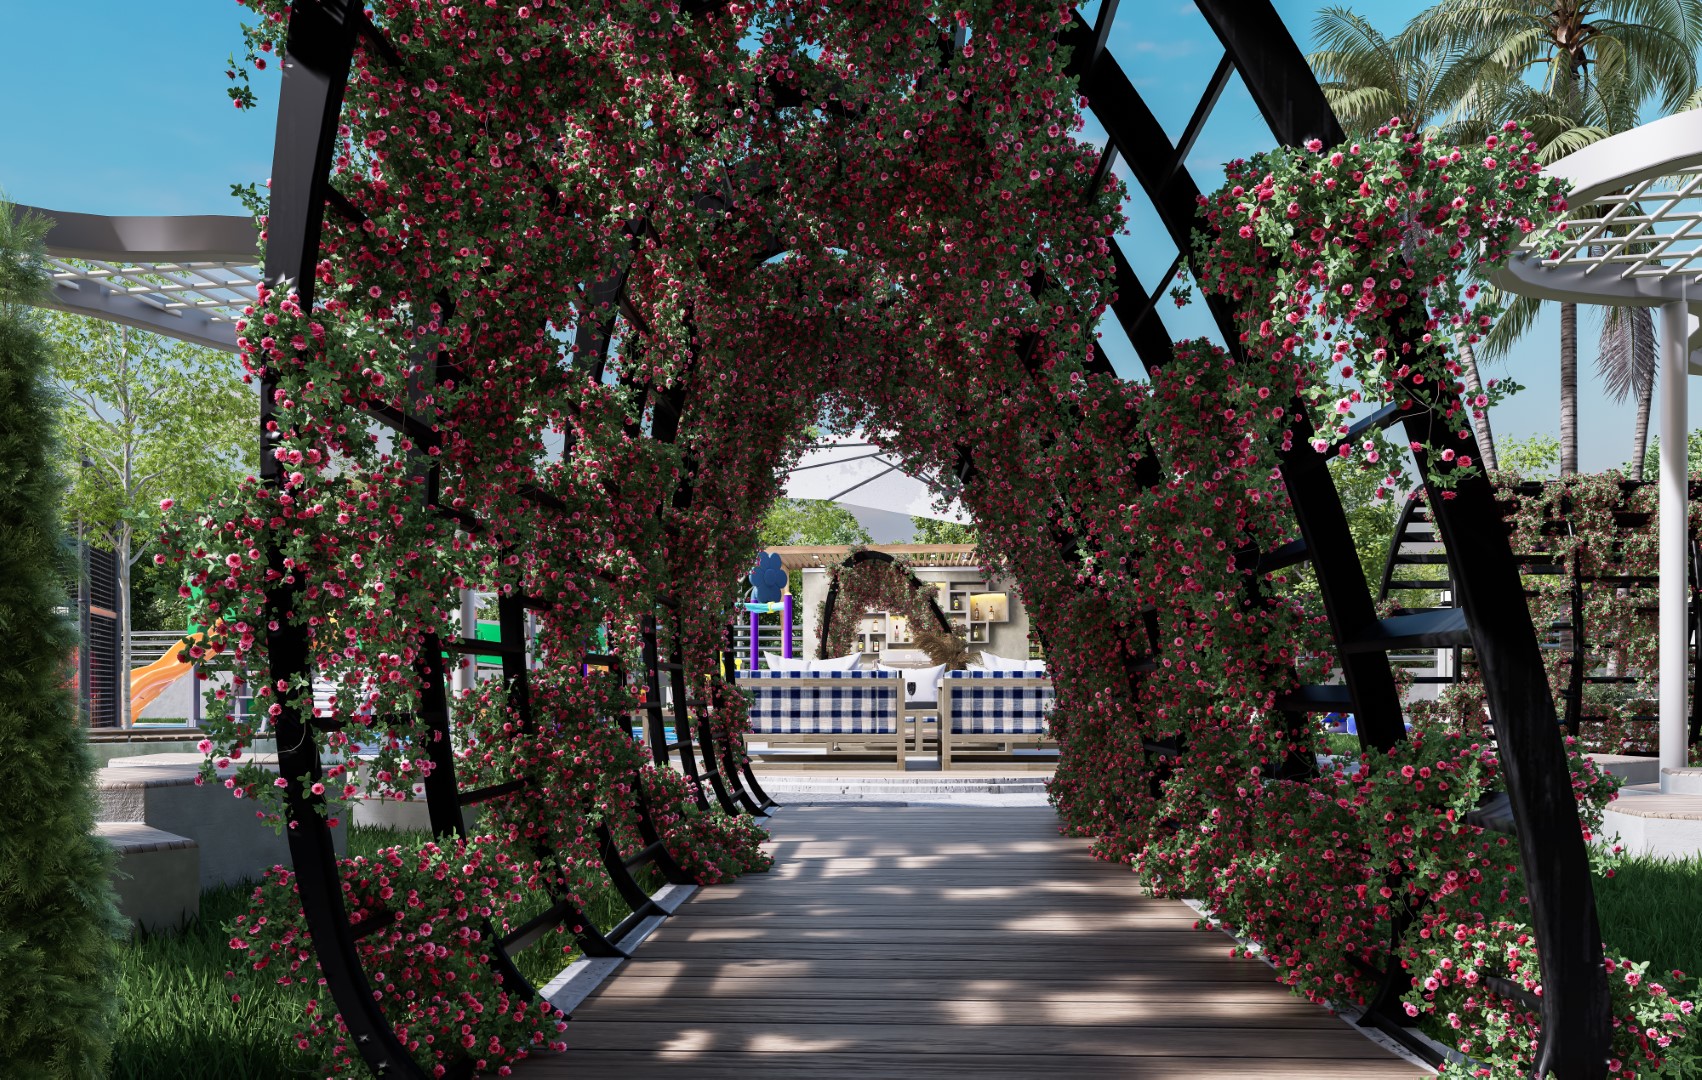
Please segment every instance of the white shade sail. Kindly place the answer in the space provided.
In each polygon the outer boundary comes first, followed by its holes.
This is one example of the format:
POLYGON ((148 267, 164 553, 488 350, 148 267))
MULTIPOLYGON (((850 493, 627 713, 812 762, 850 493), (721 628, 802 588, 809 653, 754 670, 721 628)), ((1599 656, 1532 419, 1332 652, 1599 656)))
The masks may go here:
POLYGON ((828 436, 816 442, 787 476, 785 490, 787 498, 830 501, 848 508, 873 510, 965 524, 971 519, 955 499, 943 511, 935 508, 940 487, 928 480, 904 472, 897 457, 885 452, 858 432, 847 436, 828 436))

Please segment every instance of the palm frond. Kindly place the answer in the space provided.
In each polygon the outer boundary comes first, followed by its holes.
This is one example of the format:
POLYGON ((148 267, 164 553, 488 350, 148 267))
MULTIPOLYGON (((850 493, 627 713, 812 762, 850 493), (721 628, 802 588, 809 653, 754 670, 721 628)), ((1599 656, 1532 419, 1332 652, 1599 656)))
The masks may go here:
MULTIPOLYGON (((1492 361, 1504 359, 1509 353, 1513 344, 1527 333, 1535 324, 1541 312, 1542 301, 1535 297, 1520 295, 1510 298, 1500 317, 1476 348, 1477 355, 1481 360, 1492 361)), ((1506 299, 1506 294, 1500 294, 1500 298, 1506 299)))
POLYGON ((1639 97, 1658 95, 1663 111, 1675 111, 1697 87, 1695 49, 1666 28, 1641 23, 1600 20, 1595 25, 1599 33, 1594 59, 1603 79, 1619 81, 1636 88, 1639 97))
POLYGON ((1658 362, 1651 311, 1646 308, 1609 307, 1604 317, 1597 359, 1597 370, 1603 381, 1605 390, 1614 401, 1622 402, 1634 395, 1641 396, 1647 387, 1652 386, 1657 374, 1658 362))

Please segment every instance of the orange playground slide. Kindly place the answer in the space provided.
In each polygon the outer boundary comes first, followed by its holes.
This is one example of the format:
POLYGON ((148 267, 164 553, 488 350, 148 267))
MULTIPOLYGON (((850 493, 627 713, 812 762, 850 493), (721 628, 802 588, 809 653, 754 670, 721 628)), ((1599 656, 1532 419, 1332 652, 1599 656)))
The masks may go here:
POLYGON ((133 669, 131 673, 131 716, 136 717, 174 682, 188 673, 192 664, 178 660, 178 654, 185 646, 180 642, 170 647, 161 658, 143 668, 133 669))

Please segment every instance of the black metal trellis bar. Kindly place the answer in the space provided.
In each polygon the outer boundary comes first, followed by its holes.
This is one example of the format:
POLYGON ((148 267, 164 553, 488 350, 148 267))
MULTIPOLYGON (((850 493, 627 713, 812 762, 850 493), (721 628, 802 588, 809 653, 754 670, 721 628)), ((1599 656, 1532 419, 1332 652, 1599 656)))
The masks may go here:
MULTIPOLYGON (((1070 69, 1079 74, 1090 105, 1160 215, 1182 259, 1191 258, 1199 191, 1184 165, 1186 149, 1172 146, 1168 136, 1109 52, 1096 53, 1089 47, 1094 30, 1078 14, 1063 39, 1074 47, 1070 69), (1082 58, 1093 57, 1089 68, 1082 58)), ((1310 459, 1320 457, 1305 445, 1310 429, 1296 432, 1299 449, 1284 463, 1284 480, 1301 534, 1300 549, 1314 564, 1335 640, 1346 642, 1377 619, 1333 480, 1310 459)), ((1340 657, 1365 743, 1385 749, 1405 737, 1398 692, 1386 653, 1371 651, 1340 657)), ((1143 291, 1134 304, 1123 300, 1122 293, 1139 283, 1114 244, 1120 300, 1112 307, 1150 371, 1166 363, 1171 355, 1168 336, 1143 291)), ((1220 64, 1190 122, 1189 130, 1197 134, 1228 79, 1220 64)), ((1239 335, 1230 310, 1220 297, 1206 298, 1223 340, 1237 351, 1239 335)), ((1230 58, 1239 63, 1239 56, 1225 44, 1230 58)))
MULTIPOLYGON (((1488 694, 1504 776, 1517 828, 1543 975, 1542 1030, 1535 1075, 1556 1073, 1569 1080, 1596 1080, 1605 1076, 1611 1032, 1607 982, 1587 854, 1536 636, 1525 602, 1519 571, 1487 477, 1463 478, 1452 493, 1429 490, 1432 516, 1447 551, 1471 554, 1451 565, 1468 631, 1463 637, 1474 647, 1488 694)), ((1287 145, 1296 146, 1313 137, 1335 146, 1345 137, 1297 48, 1269 2, 1199 0, 1198 6, 1235 60, 1249 89, 1274 133, 1287 145)), ((1429 416, 1404 418, 1409 438, 1422 444, 1429 437, 1429 416)), ((1477 459, 1476 435, 1467 424, 1464 450, 1477 459)))
MULTIPOLYGON (((643 707, 646 711, 653 759, 659 768, 669 766, 672 751, 679 750, 681 772, 687 777, 699 809, 707 812, 709 805, 698 770, 696 748, 691 729, 690 708, 694 703, 687 698, 684 674, 684 656, 679 639, 677 624, 673 624, 673 649, 668 660, 661 660, 659 637, 660 617, 648 613, 641 622, 641 638, 646 674, 646 700, 643 707), (665 723, 670 705, 673 711, 673 741, 668 740, 665 723), (664 703, 662 674, 668 672, 667 687, 671 701, 664 703)), ((662 608, 670 612, 670 619, 677 618, 677 605, 670 598, 658 596, 662 608)))
MULTIPOLYGON (((348 920, 330 829, 323 814, 323 798, 311 794, 308 786, 322 775, 317 743, 301 703, 301 687, 312 686, 306 630, 292 618, 297 589, 274 536, 267 535, 267 560, 277 583, 267 590, 267 650, 277 712, 273 717, 290 828, 289 845, 304 916, 327 987, 361 1057, 375 1076, 423 1080, 425 1075, 400 1041, 373 995, 356 948, 357 933, 348 920)), ((311 309, 316 262, 339 115, 363 15, 359 4, 345 0, 298 0, 291 10, 284 56, 275 144, 265 277, 272 289, 296 289, 303 310, 311 309)), ((273 452, 281 437, 274 399, 276 375, 268 366, 261 378, 261 478, 268 488, 282 490, 286 470, 273 452)))
MULTIPOLYGON (((743 747, 737 746, 730 737, 725 744, 727 772, 742 775, 745 789, 759 806, 751 812, 759 816, 781 805, 766 793, 755 776, 750 755, 743 747)), ((724 628, 724 639, 719 659, 720 677, 717 693, 743 693, 737 687, 735 675, 737 668, 736 625, 730 620, 724 628)))

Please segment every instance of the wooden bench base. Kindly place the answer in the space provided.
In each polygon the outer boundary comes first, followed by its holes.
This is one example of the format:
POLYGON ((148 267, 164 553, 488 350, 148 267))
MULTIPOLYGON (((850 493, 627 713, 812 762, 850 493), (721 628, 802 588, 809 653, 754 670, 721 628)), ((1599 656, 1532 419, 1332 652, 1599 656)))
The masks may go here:
POLYGON ((854 746, 868 748, 866 752, 894 755, 898 771, 905 771, 907 739, 898 733, 879 733, 869 734, 847 733, 818 734, 790 733, 767 733, 752 730, 745 735, 747 742, 760 742, 768 746, 823 746, 829 753, 840 748, 854 746))
MULTIPOLYGON (((938 750, 939 768, 943 771, 951 769, 953 755, 974 749, 985 754, 998 753, 1008 754, 1020 747, 1042 748, 1057 745, 1046 732, 1005 732, 953 733, 952 728, 953 695, 956 690, 969 688, 962 681, 948 678, 941 682, 938 734, 938 750)), ((982 684, 979 689, 1027 689, 1052 686, 1051 680, 1044 677, 1020 677, 982 684)))

